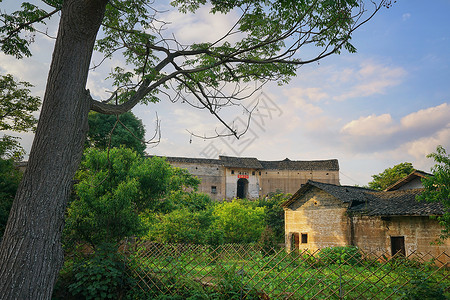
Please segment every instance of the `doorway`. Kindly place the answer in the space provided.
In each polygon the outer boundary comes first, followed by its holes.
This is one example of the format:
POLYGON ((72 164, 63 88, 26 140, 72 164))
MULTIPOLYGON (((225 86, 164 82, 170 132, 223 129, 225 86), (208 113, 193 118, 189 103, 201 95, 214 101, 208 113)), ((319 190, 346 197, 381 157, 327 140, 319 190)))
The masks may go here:
POLYGON ((247 197, 248 189, 248 180, 244 178, 239 178, 237 182, 237 198, 242 199, 246 198, 247 197))
POLYGON ((398 236, 396 237, 391 237, 391 250, 392 256, 397 255, 397 256, 399 255, 406 256, 404 236, 398 236))

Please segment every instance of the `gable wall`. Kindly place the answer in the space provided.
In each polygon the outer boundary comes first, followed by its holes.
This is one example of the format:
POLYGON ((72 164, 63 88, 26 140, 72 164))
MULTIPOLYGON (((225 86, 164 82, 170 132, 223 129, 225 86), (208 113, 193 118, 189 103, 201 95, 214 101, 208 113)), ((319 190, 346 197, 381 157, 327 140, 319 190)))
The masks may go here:
POLYGON ((414 217, 391 217, 384 220, 380 217, 374 216, 353 216, 352 219, 354 230, 354 244, 366 252, 373 252, 379 255, 386 253, 391 254, 391 237, 404 236, 406 255, 410 255, 414 252, 426 253, 430 252, 434 256, 440 255, 443 251, 450 252, 450 240, 448 240, 442 245, 431 245, 439 236, 441 229, 437 221, 426 217, 412 216, 414 217))
POLYGON ((413 180, 399 187, 398 190, 416 189, 423 188, 423 185, 421 181, 421 178, 418 177, 413 180))
POLYGON ((327 247, 338 246, 344 246, 350 244, 350 220, 347 216, 347 208, 348 204, 344 203, 333 196, 321 190, 314 187, 304 195, 304 197, 289 207, 285 209, 285 235, 286 247, 288 251, 291 249, 291 237, 293 233, 297 233, 301 236, 302 232, 308 234, 308 242, 305 244, 299 243, 299 249, 306 249, 315 250, 327 247))

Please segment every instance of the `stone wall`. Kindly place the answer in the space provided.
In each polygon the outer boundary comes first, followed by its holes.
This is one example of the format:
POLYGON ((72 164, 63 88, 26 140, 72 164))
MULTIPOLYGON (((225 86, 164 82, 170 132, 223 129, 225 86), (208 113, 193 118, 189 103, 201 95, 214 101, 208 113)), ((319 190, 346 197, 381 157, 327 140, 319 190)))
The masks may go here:
POLYGON ((172 166, 186 169, 193 175, 198 177, 201 181, 199 188, 199 192, 205 193, 209 195, 216 200, 223 200, 225 197, 225 169, 223 166, 216 164, 200 164, 184 162, 174 162, 170 162, 172 166))
POLYGON ((285 208, 285 237, 286 247, 288 250, 292 249, 292 235, 297 232, 300 240, 299 249, 308 249, 314 251, 318 249, 335 246, 344 246, 350 244, 350 221, 346 213, 348 204, 346 204, 327 193, 314 187, 310 191, 306 193, 302 201, 298 201, 290 206, 289 208, 285 208), (302 244, 302 234, 307 236, 307 242, 302 244))
POLYGON ((433 244, 439 236, 442 228, 437 221, 426 216, 407 216, 387 217, 383 218, 376 216, 353 216, 352 219, 354 231, 354 244, 365 251, 381 254, 387 253, 391 254, 391 237, 404 237, 405 251, 407 256, 414 252, 425 253, 429 253, 435 257, 445 251, 450 254, 450 240, 447 239, 442 245, 433 244))
POLYGON ((312 180, 320 182, 339 185, 339 171, 305 170, 261 170, 260 182, 261 190, 260 194, 264 196, 270 193, 279 190, 285 193, 289 193, 294 194, 302 185, 306 184, 308 180, 312 180))

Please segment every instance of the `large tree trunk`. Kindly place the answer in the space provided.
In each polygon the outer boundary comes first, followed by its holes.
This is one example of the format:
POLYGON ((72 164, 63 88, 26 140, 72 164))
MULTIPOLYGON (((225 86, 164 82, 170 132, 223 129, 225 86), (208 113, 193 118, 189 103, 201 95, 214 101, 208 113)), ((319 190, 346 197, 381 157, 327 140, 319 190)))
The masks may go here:
POLYGON ((61 244, 61 235, 64 223, 64 215, 68 198, 71 190, 72 180, 81 159, 83 146, 87 129, 87 117, 91 105, 85 89, 90 61, 96 36, 104 13, 107 0, 65 0, 61 14, 61 18, 39 122, 29 159, 28 165, 14 202, 0 248, 0 299, 50 299, 55 281, 63 261, 63 254, 61 244))

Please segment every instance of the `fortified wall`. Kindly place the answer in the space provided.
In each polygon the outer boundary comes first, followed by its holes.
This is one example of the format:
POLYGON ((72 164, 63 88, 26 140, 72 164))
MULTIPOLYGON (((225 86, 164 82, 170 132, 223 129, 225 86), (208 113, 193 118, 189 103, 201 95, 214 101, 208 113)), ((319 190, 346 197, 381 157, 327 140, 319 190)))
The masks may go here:
POLYGON ((308 161, 295 161, 287 158, 281 161, 262 161, 255 158, 245 157, 241 157, 219 156, 219 159, 190 158, 182 157, 167 157, 167 161, 173 166, 187 169, 191 174, 196 176, 201 179, 201 183, 199 187, 199 191, 210 195, 213 199, 218 200, 237 198, 242 198, 255 199, 260 197, 264 197, 273 192, 294 193, 304 184, 310 179, 315 181, 339 185, 339 165, 337 159, 308 161))

